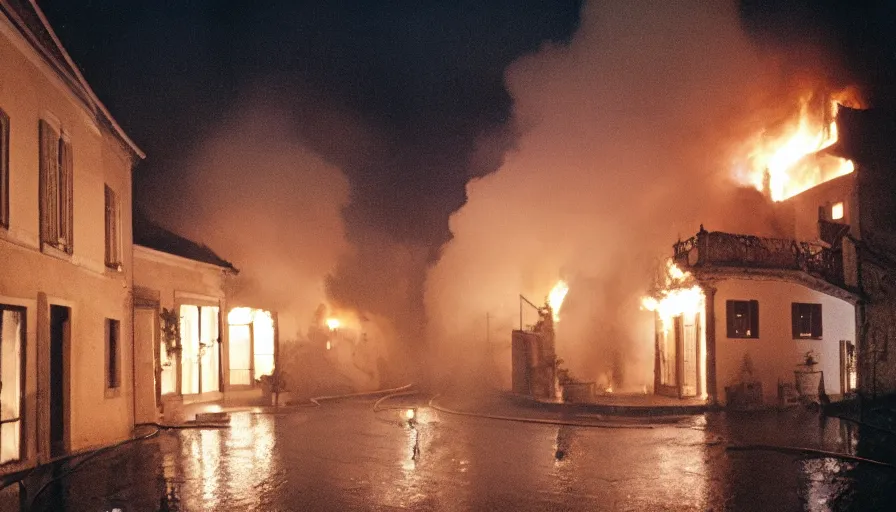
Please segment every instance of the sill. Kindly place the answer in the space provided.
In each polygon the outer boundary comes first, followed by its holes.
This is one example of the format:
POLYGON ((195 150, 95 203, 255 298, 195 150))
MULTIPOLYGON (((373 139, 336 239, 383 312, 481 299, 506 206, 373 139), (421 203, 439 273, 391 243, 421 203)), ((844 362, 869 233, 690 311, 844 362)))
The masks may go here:
POLYGON ((116 398, 120 397, 121 393, 121 388, 119 385, 118 387, 112 388, 108 388, 108 387, 105 389, 104 398, 108 399, 112 398, 116 398))
POLYGON ((41 252, 50 256, 60 259, 71 262, 73 255, 60 248, 56 246, 46 242, 41 242, 41 252))

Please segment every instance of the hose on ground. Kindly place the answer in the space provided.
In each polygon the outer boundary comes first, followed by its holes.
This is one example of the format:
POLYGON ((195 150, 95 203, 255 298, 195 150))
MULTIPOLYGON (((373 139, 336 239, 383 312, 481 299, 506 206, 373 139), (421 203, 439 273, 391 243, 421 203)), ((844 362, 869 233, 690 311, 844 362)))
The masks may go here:
POLYGON ((72 458, 76 456, 85 455, 85 457, 77 463, 73 465, 61 474, 54 477, 41 486, 31 499, 31 502, 26 510, 31 510, 39 497, 50 485, 72 474, 86 463, 98 456, 102 454, 130 443, 145 440, 154 437, 159 434, 161 428, 156 429, 145 435, 124 440, 117 443, 82 454, 58 458, 50 461, 38 467, 46 466, 48 464, 55 463, 68 458, 72 458))
POLYGON ((808 448, 759 444, 752 444, 748 445, 728 445, 725 450, 734 451, 773 451, 783 453, 807 456, 817 458, 836 458, 849 461, 866 463, 880 467, 892 469, 896 469, 896 465, 876 460, 835 452, 826 451, 808 448))

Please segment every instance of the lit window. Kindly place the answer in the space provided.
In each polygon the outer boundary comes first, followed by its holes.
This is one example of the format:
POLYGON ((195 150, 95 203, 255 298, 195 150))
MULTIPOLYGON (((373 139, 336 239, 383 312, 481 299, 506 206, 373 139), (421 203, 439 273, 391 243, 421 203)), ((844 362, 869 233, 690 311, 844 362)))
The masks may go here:
POLYGON ((844 206, 843 202, 838 202, 833 205, 831 209, 831 216, 832 220, 838 220, 843 219, 844 215, 844 206))
POLYGON ((792 337, 795 339, 822 339, 822 308, 821 304, 800 303, 792 303, 792 337))
POLYGON ((759 338, 759 320, 758 301, 754 300, 747 301, 735 300, 728 300, 726 304, 727 334, 727 338, 759 338))

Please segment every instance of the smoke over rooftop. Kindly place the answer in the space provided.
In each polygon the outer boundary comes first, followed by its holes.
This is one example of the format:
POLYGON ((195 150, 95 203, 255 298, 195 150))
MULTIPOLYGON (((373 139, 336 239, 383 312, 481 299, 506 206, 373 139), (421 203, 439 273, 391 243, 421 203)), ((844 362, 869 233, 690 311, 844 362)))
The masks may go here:
POLYGON ((824 74, 806 68, 795 74, 771 52, 760 51, 744 30, 735 2, 669 1, 645 2, 589 2, 583 9, 580 26, 568 46, 548 44, 535 54, 519 59, 506 71, 506 82, 514 101, 514 120, 522 135, 497 172, 467 183, 467 203, 450 218, 452 238, 427 277, 426 300, 430 336, 438 348, 438 362, 455 361, 453 377, 483 369, 507 383, 509 368, 509 331, 519 323, 518 292, 540 303, 557 280, 564 279, 571 286, 557 326, 557 351, 575 377, 607 383, 613 373, 624 387, 638 389, 653 382, 653 315, 639 310, 638 299, 648 285, 658 257, 668 255, 675 238, 691 236, 703 222, 711 229, 770 234, 776 231, 770 204, 758 191, 735 182, 736 170, 746 155, 744 142, 778 121, 798 113, 801 96, 824 85, 824 74))

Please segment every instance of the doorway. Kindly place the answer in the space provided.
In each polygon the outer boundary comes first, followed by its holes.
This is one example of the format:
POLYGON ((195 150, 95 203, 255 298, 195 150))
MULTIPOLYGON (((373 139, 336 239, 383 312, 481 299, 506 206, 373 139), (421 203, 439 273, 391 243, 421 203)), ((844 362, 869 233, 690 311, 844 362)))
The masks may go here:
POLYGON ((161 400, 161 394, 160 379, 156 379, 156 368, 161 369, 161 364, 157 362, 158 331, 157 324, 158 312, 157 308, 137 307, 134 314, 134 419, 135 423, 148 423, 157 421, 158 410, 157 405, 161 400))
POLYGON ((702 385, 700 371, 702 325, 700 313, 676 316, 669 328, 665 329, 661 322, 657 323, 657 339, 659 383, 656 394, 681 398, 689 398, 697 396, 702 385))
POLYGON ((70 321, 70 308, 51 304, 50 309, 50 409, 49 413, 50 427, 50 453, 52 458, 66 453, 68 435, 67 428, 66 413, 69 407, 67 400, 69 386, 68 379, 68 361, 66 356, 68 351, 71 330, 70 321))

